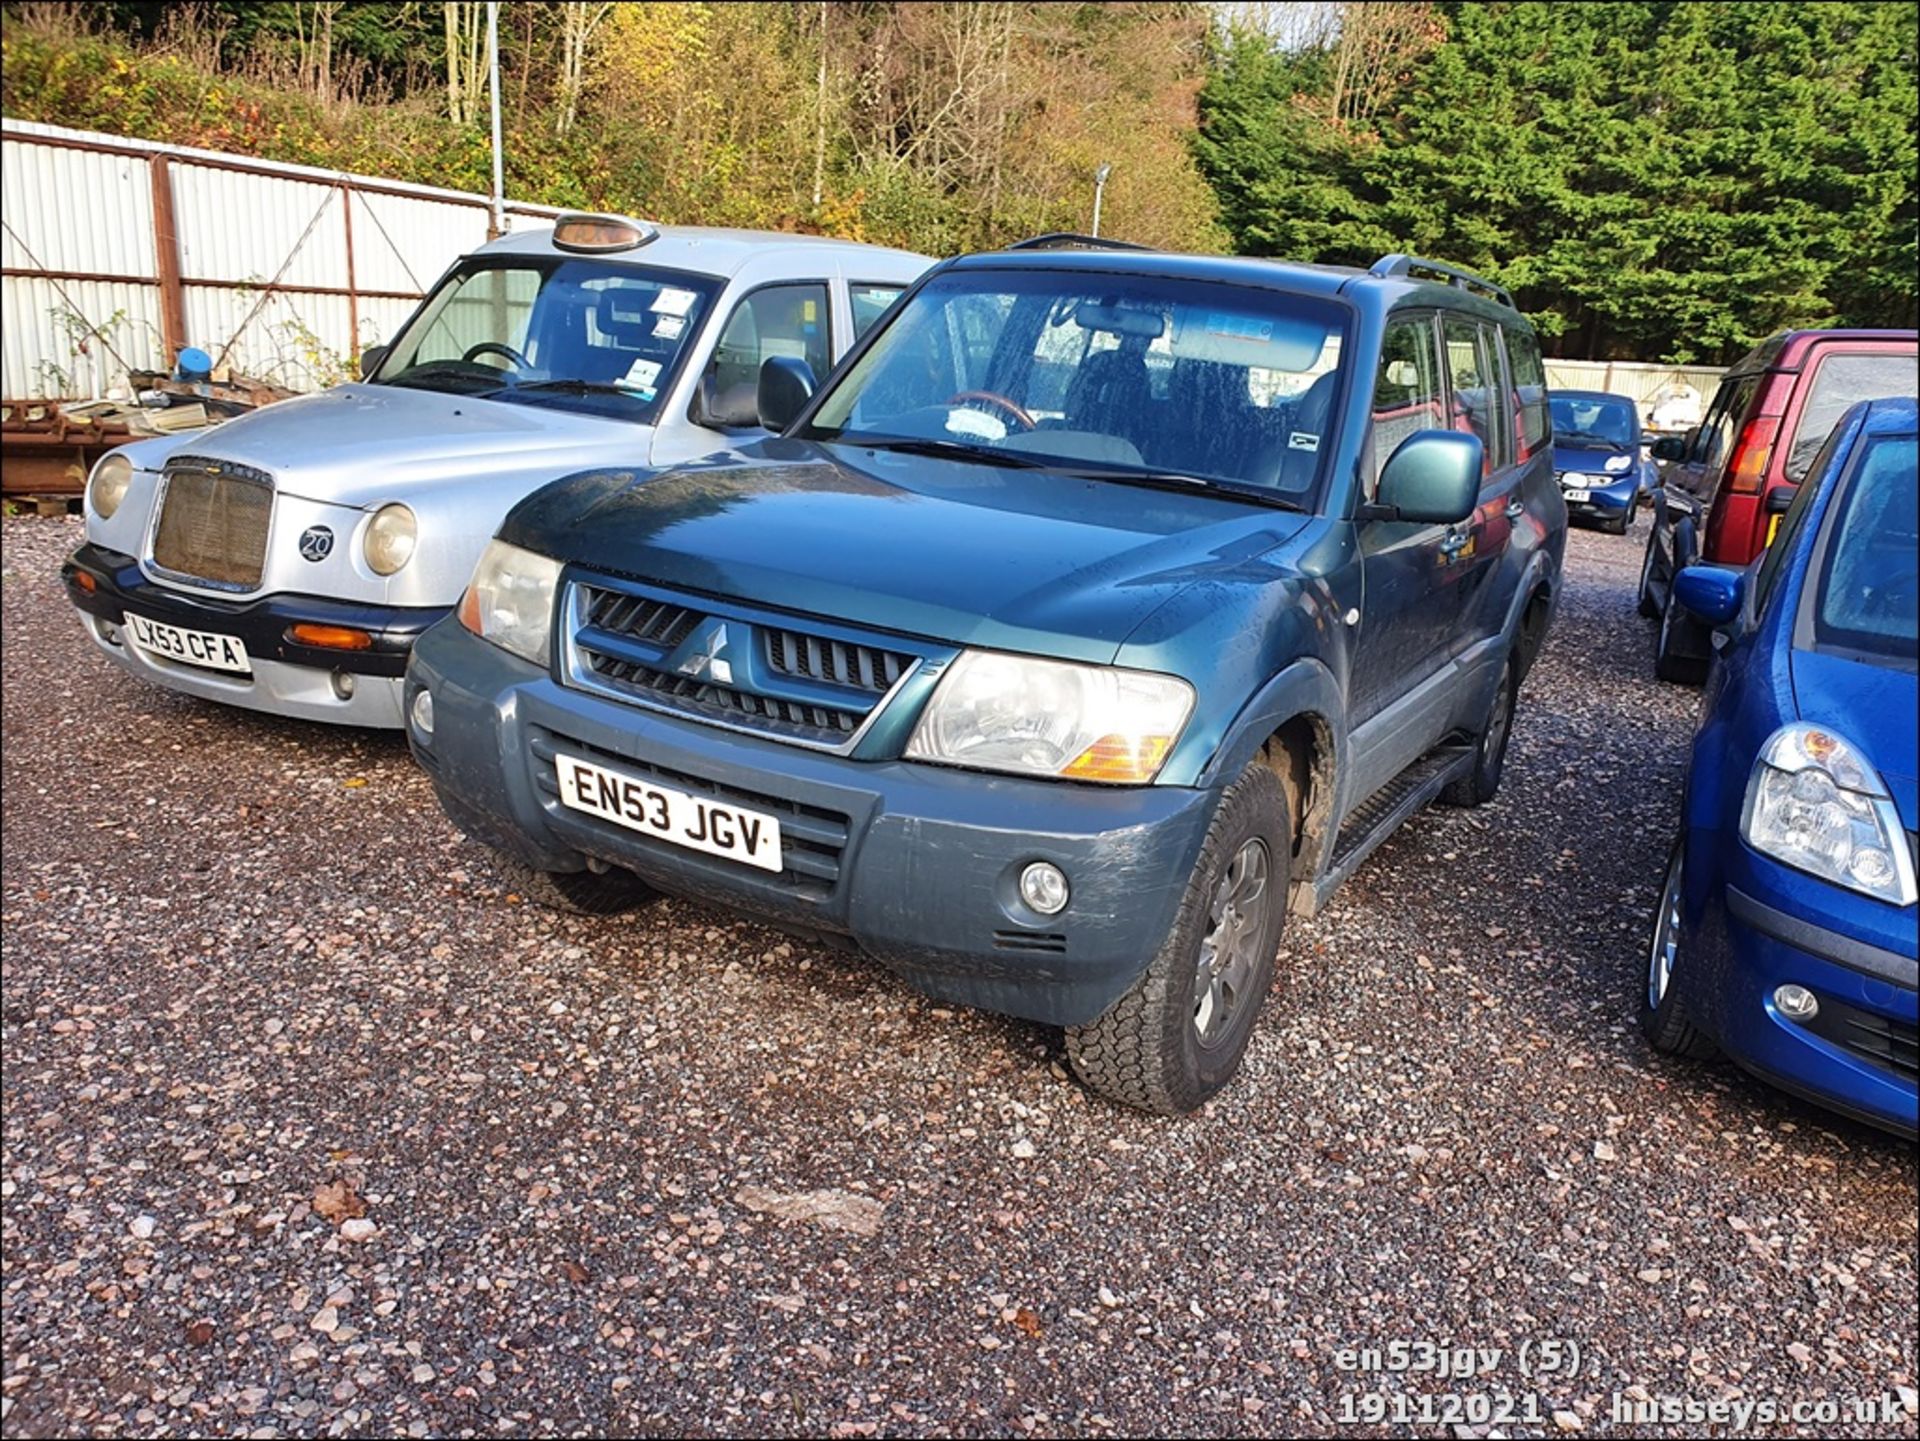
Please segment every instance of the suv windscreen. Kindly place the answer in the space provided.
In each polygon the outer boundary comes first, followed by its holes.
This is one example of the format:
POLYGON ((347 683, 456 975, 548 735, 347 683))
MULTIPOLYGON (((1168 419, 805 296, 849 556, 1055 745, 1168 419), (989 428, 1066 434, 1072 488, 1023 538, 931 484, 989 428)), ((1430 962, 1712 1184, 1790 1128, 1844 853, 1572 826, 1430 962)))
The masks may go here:
POLYGON ((395 340, 373 378, 374 383, 446 391, 504 401, 575 409, 641 423, 654 421, 662 397, 721 283, 713 278, 587 258, 512 257, 465 264, 438 287, 395 340))
POLYGON ((1811 607, 1812 649, 1836 651, 1858 659, 1914 670, 1920 650, 1920 579, 1913 560, 1920 547, 1920 492, 1916 492, 1917 441, 1912 435, 1870 439, 1829 524, 1811 607))
POLYGON ((1315 488, 1324 455, 1332 449, 1333 400, 1343 348, 1344 312, 1332 303, 1257 289, 1149 276, 1061 270, 959 269, 936 276, 897 306, 874 343, 824 397, 803 435, 822 440, 940 445, 946 451, 1089 474, 1174 478, 1301 505, 1315 488))
POLYGON ((1800 413, 1784 471, 1787 481, 1797 484, 1804 479, 1814 459, 1842 415, 1858 401, 1916 394, 1916 357, 1911 354, 1841 352, 1828 355, 1817 364, 1809 392, 1800 413))
POLYGON ((1550 404, 1555 442, 1575 448, 1625 449, 1635 444, 1637 423, 1631 402, 1624 399, 1604 399, 1558 395, 1552 397, 1550 404))

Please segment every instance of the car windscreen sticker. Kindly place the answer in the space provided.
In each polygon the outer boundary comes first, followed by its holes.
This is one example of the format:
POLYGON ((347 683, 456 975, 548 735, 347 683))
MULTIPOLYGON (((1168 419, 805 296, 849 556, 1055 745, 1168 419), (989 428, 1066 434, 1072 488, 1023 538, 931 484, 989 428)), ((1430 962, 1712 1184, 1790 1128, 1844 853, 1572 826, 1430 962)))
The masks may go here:
POLYGON ((698 298, 696 293, 690 290, 672 287, 664 287, 656 296, 650 308, 654 311, 663 314, 684 317, 698 298))
POLYGON ((661 314, 656 319, 653 331, 654 337, 670 340, 677 340, 684 331, 686 323, 684 316, 665 314, 661 314))
POLYGON ((1289 449, 1308 451, 1317 451, 1320 436, 1312 433, 1294 431, 1289 434, 1289 449))
POLYGON ((645 398, 651 399, 661 368, 659 362, 644 358, 633 361, 624 377, 616 382, 620 387, 642 391, 645 398))
POLYGON ((1007 424, 995 416, 970 408, 952 410, 946 421, 945 429, 951 433, 995 441, 1005 439, 1009 433, 1007 424))

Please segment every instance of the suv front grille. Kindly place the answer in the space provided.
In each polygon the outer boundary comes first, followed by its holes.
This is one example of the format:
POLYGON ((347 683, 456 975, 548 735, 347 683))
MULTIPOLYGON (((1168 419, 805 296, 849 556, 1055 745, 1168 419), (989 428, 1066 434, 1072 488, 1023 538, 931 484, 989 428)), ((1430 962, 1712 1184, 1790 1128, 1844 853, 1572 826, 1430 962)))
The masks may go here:
POLYGON ((576 580, 569 585, 564 680, 577 687, 774 738, 827 749, 849 749, 886 699, 921 663, 923 655, 870 640, 758 619, 743 612, 608 577, 576 580))
POLYGON ((167 465, 163 481, 163 494, 150 557, 156 568, 177 579, 222 590, 247 591, 257 589, 261 582, 274 494, 272 477, 247 467, 193 457, 179 457, 167 465))
POLYGON ((915 657, 869 645, 844 642, 784 629, 764 630, 769 663, 778 673, 851 686, 877 694, 884 694, 897 683, 914 662, 915 657))

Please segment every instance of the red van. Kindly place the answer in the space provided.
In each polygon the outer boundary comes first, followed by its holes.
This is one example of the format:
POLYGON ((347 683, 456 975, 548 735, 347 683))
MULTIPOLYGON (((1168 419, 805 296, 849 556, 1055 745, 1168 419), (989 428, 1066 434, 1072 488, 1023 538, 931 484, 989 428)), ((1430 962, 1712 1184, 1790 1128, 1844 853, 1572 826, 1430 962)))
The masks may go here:
POLYGON ((1783 331, 1760 345, 1725 374, 1703 423, 1684 436, 1655 442, 1652 458, 1664 463, 1638 591, 1641 614, 1661 620, 1654 667, 1661 679, 1699 684, 1711 653, 1709 631, 1668 602, 1672 577, 1695 560, 1744 567, 1765 548, 1795 492, 1842 413, 1859 400, 1920 394, 1920 335, 1912 330, 1834 330, 1783 331))

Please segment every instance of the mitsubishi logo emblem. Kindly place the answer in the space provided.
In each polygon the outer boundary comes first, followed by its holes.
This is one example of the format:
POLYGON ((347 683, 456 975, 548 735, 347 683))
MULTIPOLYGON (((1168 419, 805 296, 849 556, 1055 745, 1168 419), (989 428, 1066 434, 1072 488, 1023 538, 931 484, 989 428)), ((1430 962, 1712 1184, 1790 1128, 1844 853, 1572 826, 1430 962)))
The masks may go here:
POLYGON ((726 658, 729 641, 727 626, 724 621, 710 621, 686 644, 687 656, 677 667, 678 673, 708 683, 729 686, 732 682, 731 662, 726 658))

